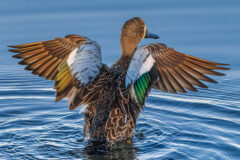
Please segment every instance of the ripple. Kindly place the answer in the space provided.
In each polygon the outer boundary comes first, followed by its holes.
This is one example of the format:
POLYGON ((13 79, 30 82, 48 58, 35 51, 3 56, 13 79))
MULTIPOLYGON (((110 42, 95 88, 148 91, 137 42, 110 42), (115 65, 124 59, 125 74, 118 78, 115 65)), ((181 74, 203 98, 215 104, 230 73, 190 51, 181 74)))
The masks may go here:
MULTIPOLYGON (((13 0, 14 3, 6 1, 1 3, 0 28, 1 33, 0 62, 0 159, 25 159, 29 160, 54 159, 137 159, 150 160, 154 159, 161 160, 240 160, 240 88, 239 53, 239 24, 240 3, 234 0, 229 3, 221 1, 212 1, 204 0, 200 2, 194 2, 187 0, 179 1, 159 1, 155 3, 141 0, 137 3, 133 1, 125 3, 127 1, 111 2, 104 1, 95 2, 87 1, 81 4, 76 0, 72 3, 50 3, 46 5, 44 1, 28 2, 27 9, 25 3, 13 0), (205 83, 210 87, 206 89, 199 89, 198 93, 189 92, 185 94, 172 94, 154 90, 150 94, 145 107, 138 119, 131 143, 118 143, 110 153, 104 154, 87 155, 84 151, 88 139, 83 138, 84 118, 80 113, 84 107, 79 107, 78 110, 69 111, 66 99, 54 104, 55 97, 54 82, 31 75, 31 72, 23 71, 24 67, 16 64, 18 60, 12 59, 7 50, 6 44, 15 44, 60 37, 66 34, 84 32, 86 36, 91 37, 102 44, 103 59, 109 65, 120 55, 115 51, 120 50, 119 41, 119 31, 123 21, 132 16, 139 16, 145 18, 148 28, 160 34, 161 38, 159 42, 163 42, 176 49, 197 56, 215 61, 230 63, 232 69, 226 72, 226 77, 212 77, 220 83, 214 84, 205 83)), ((157 41, 145 40, 141 43, 154 43, 157 41)))

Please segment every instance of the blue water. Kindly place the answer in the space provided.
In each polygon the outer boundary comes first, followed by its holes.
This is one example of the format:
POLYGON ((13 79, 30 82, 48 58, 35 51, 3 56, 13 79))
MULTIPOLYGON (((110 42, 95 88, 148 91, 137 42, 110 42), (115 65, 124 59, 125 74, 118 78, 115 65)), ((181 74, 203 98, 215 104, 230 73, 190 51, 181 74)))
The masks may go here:
POLYGON ((58 1, 48 0, 42 1, 18 0, 0 1, 0 143, 0 159, 62 159, 141 159, 176 160, 240 160, 240 154, 240 41, 240 1, 234 0, 208 0, 196 1, 188 0, 148 1, 133 1, 123 0, 118 2, 105 0, 88 2, 76 0, 68 1, 58 1), (97 41, 102 47, 102 54, 104 62, 110 65, 121 55, 119 42, 120 30, 124 21, 135 16, 143 17, 150 31, 159 35, 160 40, 144 40, 141 44, 156 42, 164 43, 182 52, 214 61, 231 64, 231 70, 223 72, 228 75, 224 77, 214 77, 218 84, 208 84, 210 89, 201 89, 196 93, 180 94, 176 95, 155 90, 151 92, 145 107, 138 120, 136 130, 133 137, 133 142, 129 144, 123 143, 116 146, 113 151, 105 155, 88 155, 82 152, 87 142, 83 137, 83 115, 78 110, 68 111, 67 99, 54 104, 54 97, 53 82, 34 76, 30 72, 22 71, 24 67, 17 64, 18 60, 11 58, 12 53, 8 52, 6 46, 10 44, 18 44, 37 41, 48 40, 68 34, 80 34, 97 41))

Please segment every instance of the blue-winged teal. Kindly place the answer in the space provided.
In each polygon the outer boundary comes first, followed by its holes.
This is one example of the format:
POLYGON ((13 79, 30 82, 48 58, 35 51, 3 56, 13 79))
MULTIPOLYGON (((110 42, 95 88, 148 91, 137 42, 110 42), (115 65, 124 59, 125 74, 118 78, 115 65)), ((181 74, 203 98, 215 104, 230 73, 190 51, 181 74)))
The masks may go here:
POLYGON ((56 102, 66 97, 68 98, 70 110, 82 105, 88 105, 84 113, 85 119, 84 134, 94 141, 112 143, 126 140, 131 138, 139 114, 144 105, 150 91, 153 88, 166 92, 177 93, 177 92, 186 93, 186 89, 195 92, 198 90, 193 85, 201 87, 208 88, 201 81, 216 83, 215 81, 205 75, 206 74, 222 76, 223 74, 213 70, 227 70, 228 68, 220 67, 225 64, 212 62, 175 51, 174 49, 160 43, 155 43, 137 47, 140 41, 145 38, 159 38, 158 36, 149 32, 144 22, 141 18, 136 17, 127 21, 123 26, 120 40, 121 44, 122 54, 120 58, 110 67, 103 63, 101 57, 101 52, 99 44, 85 37, 78 35, 68 35, 63 38, 55 38, 54 40, 31 43, 19 45, 11 45, 12 49, 9 51, 20 53, 12 57, 24 59, 18 63, 26 65, 26 70, 32 70, 32 73, 38 75, 47 79, 55 81, 56 97, 56 102))

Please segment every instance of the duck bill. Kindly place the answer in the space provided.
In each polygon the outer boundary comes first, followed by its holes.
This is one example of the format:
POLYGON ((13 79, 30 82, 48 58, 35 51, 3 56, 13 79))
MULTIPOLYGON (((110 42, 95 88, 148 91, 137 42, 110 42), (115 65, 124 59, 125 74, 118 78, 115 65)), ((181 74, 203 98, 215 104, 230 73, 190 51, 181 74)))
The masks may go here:
POLYGON ((147 31, 144 38, 149 38, 158 39, 160 37, 158 35, 151 33, 148 31, 147 31))

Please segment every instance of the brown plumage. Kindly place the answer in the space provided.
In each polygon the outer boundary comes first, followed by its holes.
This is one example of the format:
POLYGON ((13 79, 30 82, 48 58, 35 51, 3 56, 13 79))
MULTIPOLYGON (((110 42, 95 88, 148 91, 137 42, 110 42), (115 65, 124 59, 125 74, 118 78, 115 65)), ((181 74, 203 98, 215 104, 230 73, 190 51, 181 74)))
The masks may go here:
MULTIPOLYGON (((215 83, 217 82, 206 76, 206 74, 220 76, 225 75, 214 70, 226 70, 229 68, 221 67, 227 64, 217 63, 198 58, 175 51, 173 48, 169 48, 163 44, 157 43, 146 45, 145 47, 137 48, 139 42, 144 38, 157 38, 159 37, 147 31, 144 21, 140 18, 135 17, 127 21, 123 26, 120 41, 121 42, 122 56, 109 68, 107 65, 100 63, 100 57, 96 58, 100 53, 93 47, 98 45, 85 37, 77 35, 68 35, 63 38, 57 38, 53 40, 10 46, 8 47, 15 48, 8 51, 19 53, 12 57, 24 59, 18 63, 20 64, 27 65, 25 69, 44 78, 55 81, 54 87, 56 90, 56 102, 67 96, 69 99, 70 111, 81 105, 88 105, 84 114, 85 118, 84 135, 90 137, 92 141, 88 144, 94 144, 93 141, 103 142, 105 144, 113 144, 114 142, 127 140, 132 137, 132 133, 134 129, 137 118, 152 87, 166 92, 176 93, 180 92, 185 94, 188 90, 196 92, 195 86, 206 88, 208 87, 200 81, 215 83), (90 73, 91 66, 89 66, 81 72, 75 72, 82 58, 77 59, 81 54, 91 60, 95 59, 101 64, 98 72, 90 73), (135 67, 139 77, 131 77, 130 68, 135 67), (147 57, 141 61, 141 57, 134 57, 135 52, 143 52, 142 55, 147 57), (84 76, 88 78, 87 84, 84 81, 84 76), (91 59, 90 54, 96 53, 91 59), (129 80, 126 87, 127 75, 129 80), (136 62, 136 65, 129 65, 136 62), (90 75, 80 75, 84 73, 90 75), (91 76, 96 74, 96 77, 91 76), (86 50, 87 46, 89 50, 86 50)), ((95 145, 94 149, 98 149, 95 145)))
MULTIPOLYGON (((26 70, 32 70, 32 73, 38 75, 47 79, 48 80, 55 80, 54 88, 56 89, 56 101, 60 100, 66 96, 72 88, 72 78, 70 72, 63 77, 65 81, 63 81, 65 86, 62 88, 58 88, 57 86, 62 79, 55 79, 58 72, 61 71, 61 68, 71 52, 75 48, 80 46, 85 41, 85 37, 80 36, 76 35, 68 35, 63 38, 55 38, 54 40, 31 43, 19 45, 11 45, 8 47, 15 48, 8 51, 19 53, 13 56, 15 58, 19 58, 24 59, 18 63, 20 64, 27 65, 26 70)), ((68 73, 68 65, 65 72, 68 73)))
POLYGON ((217 82, 208 77, 203 74, 215 75, 219 76, 223 76, 224 74, 214 71, 215 70, 228 70, 228 68, 220 67, 219 66, 227 64, 216 63, 202 59, 198 58, 175 51, 173 48, 169 48, 163 44, 157 43, 155 44, 151 44, 147 47, 150 51, 152 55, 156 62, 156 66, 160 78, 159 83, 154 84, 154 88, 164 90, 162 91, 168 92, 175 93, 179 92, 186 93, 186 89, 193 91, 198 91, 193 85, 195 85, 203 88, 207 88, 207 86, 203 84, 200 80, 206 81, 208 82, 215 83, 217 82))

